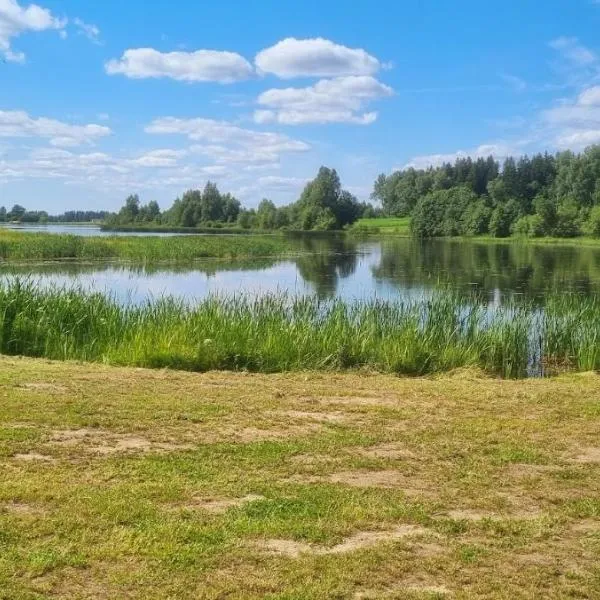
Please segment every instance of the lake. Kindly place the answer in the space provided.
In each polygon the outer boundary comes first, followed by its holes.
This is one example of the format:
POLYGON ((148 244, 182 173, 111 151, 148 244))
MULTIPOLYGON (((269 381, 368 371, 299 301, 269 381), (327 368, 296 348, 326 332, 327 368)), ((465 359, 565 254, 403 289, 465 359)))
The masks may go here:
MULTIPOLYGON (((509 297, 528 298, 542 302, 545 294, 551 291, 573 292, 584 295, 600 292, 600 247, 575 245, 545 245, 448 240, 419 241, 406 238, 392 238, 376 240, 360 240, 345 236, 334 235, 324 237, 306 236, 291 241, 294 253, 293 257, 230 261, 208 260, 174 266, 137 266, 117 264, 50 263, 24 266, 0 265, 0 278, 26 274, 42 285, 74 286, 110 293, 124 302, 131 301, 138 303, 167 294, 188 299, 199 299, 211 294, 260 294, 282 292, 297 295, 314 294, 323 299, 338 297, 345 299, 415 299, 425 297, 437 288, 447 286, 465 295, 477 292, 484 302, 499 304, 509 297)), ((67 232, 85 235, 108 235, 94 227, 49 225, 43 231, 67 232)))
POLYGON ((24 224, 9 223, 5 224, 0 224, 0 228, 15 231, 27 233, 42 233, 75 235, 87 237, 95 237, 99 236, 103 237, 114 236, 165 236, 188 235, 199 235, 197 234, 182 234, 163 232, 159 233, 147 232, 119 232, 103 231, 99 226, 90 224, 62 224, 58 223, 40 224, 24 224))

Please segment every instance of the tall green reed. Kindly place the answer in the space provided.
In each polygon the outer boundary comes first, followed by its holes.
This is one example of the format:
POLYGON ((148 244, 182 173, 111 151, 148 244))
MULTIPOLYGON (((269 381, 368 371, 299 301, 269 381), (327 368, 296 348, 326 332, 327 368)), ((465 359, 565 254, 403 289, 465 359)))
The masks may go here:
MULTIPOLYGON (((451 293, 439 293, 423 301, 387 302, 379 300, 347 303, 340 300, 322 302, 312 297, 295 298, 286 295, 210 297, 195 305, 172 297, 153 300, 141 305, 123 304, 102 294, 62 288, 39 289, 33 281, 16 278, 0 283, 0 352, 58 359, 73 359, 148 367, 166 367, 189 370, 230 369, 270 372, 312 369, 330 370, 364 368, 393 373, 417 375, 440 372, 471 365, 505 377, 524 377, 530 368, 535 313, 532 307, 517 304, 490 309, 474 301, 468 302, 451 293)), ((571 304, 552 300, 539 326, 544 340, 542 362, 568 356, 570 367, 581 369, 596 368, 599 358, 595 345, 600 326, 587 327, 600 312, 600 304, 573 300, 571 304)))

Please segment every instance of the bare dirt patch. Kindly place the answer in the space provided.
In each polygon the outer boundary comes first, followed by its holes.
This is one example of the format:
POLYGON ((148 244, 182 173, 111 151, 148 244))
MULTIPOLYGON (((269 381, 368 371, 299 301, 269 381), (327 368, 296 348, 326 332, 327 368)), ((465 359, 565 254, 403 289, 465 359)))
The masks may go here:
POLYGON ((354 487, 378 487, 382 488, 409 487, 415 483, 409 477, 396 470, 381 470, 377 471, 363 470, 345 471, 332 474, 328 479, 333 483, 338 483, 354 487))
POLYGON ((600 463, 600 447, 592 447, 580 450, 576 457, 570 458, 570 462, 585 464, 596 463, 600 463))
POLYGON ((336 554, 350 552, 370 547, 382 542, 387 542, 413 536, 424 536, 430 533, 426 528, 413 525, 401 525, 391 530, 359 532, 347 538, 341 543, 326 550, 319 552, 325 554, 336 554))
POLYGON ((360 449, 359 453, 364 456, 370 458, 393 459, 410 459, 415 458, 415 454, 406 448, 397 443, 388 443, 386 444, 382 444, 368 448, 360 449))
POLYGON ((594 534, 600 532, 600 520, 585 519, 574 524, 571 528, 572 531, 576 533, 589 534, 594 534))
POLYGON ((310 420, 322 423, 343 423, 348 421, 348 417, 346 414, 338 412, 329 413, 292 410, 288 410, 284 411, 278 411, 276 414, 283 417, 294 419, 310 420))
POLYGON ((538 510, 519 510, 506 513, 502 513, 473 509, 456 509, 445 512, 444 516, 456 520, 474 521, 491 520, 522 520, 535 519, 541 517, 543 513, 538 510))
POLYGON ((98 429, 82 428, 83 429, 55 431, 51 437, 51 441, 54 445, 81 448, 88 452, 105 455, 132 452, 173 452, 194 449, 193 445, 151 441, 143 437, 127 434, 120 434, 98 429))
POLYGON ((261 549, 284 556, 295 558, 304 553, 309 553, 319 555, 330 555, 348 553, 372 547, 378 544, 411 537, 430 535, 431 531, 415 525, 404 524, 390 530, 385 530, 358 532, 350 536, 340 543, 331 547, 327 547, 289 540, 275 539, 265 541, 258 544, 261 549))
POLYGON ((0 506, 0 512, 5 511, 10 514, 21 515, 31 515, 33 516, 41 514, 45 512, 42 507, 30 504, 17 502, 11 502, 0 506))
POLYGON ((236 508, 255 501, 265 500, 265 496, 250 494, 241 498, 203 498, 197 497, 192 499, 192 502, 185 505, 184 507, 188 509, 200 509, 211 513, 218 514, 224 513, 231 508, 236 508))
POLYGON ((321 430, 321 425, 316 423, 309 423, 301 425, 290 425, 284 428, 276 428, 262 429, 254 427, 246 427, 228 432, 223 432, 225 437, 232 439, 237 442, 245 443, 249 443, 266 440, 280 440, 312 434, 321 430))
POLYGON ((314 547, 309 544, 295 541, 294 540, 274 539, 270 539, 262 542, 258 544, 259 549, 266 551, 273 554, 284 556, 291 558, 296 558, 305 553, 310 553, 314 551, 314 547))
POLYGON ((53 462, 55 459, 51 456, 45 455, 35 452, 31 452, 29 453, 21 453, 13 455, 13 458, 16 460, 30 462, 40 461, 41 462, 53 462))
POLYGON ((560 467, 552 465, 544 465, 521 463, 512 463, 506 467, 507 476, 511 478, 520 478, 537 477, 553 473, 560 469, 560 467))

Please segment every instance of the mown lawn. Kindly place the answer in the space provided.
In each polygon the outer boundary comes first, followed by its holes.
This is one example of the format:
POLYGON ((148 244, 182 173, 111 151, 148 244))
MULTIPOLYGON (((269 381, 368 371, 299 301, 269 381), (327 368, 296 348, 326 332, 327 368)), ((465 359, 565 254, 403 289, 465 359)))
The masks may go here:
POLYGON ((592 374, 571 375, 549 380, 501 381, 464 371, 433 378, 408 379, 366 374, 303 373, 279 375, 154 371, 0 357, 0 597, 4 599, 187 599, 554 598, 599 598, 600 589, 600 377, 592 374))

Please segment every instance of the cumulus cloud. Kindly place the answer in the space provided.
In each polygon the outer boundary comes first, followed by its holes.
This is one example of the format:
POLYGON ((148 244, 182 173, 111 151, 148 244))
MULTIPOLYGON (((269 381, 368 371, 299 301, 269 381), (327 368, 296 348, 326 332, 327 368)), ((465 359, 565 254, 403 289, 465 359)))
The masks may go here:
POLYGON ((374 75, 382 66, 378 59, 359 48, 354 49, 343 46, 322 38, 305 39, 287 38, 272 46, 263 50, 256 55, 255 62, 259 72, 273 74, 281 78, 286 79, 297 77, 333 77, 355 75, 374 75))
POLYGON ((600 86, 592 86, 583 90, 574 101, 563 103, 542 113, 542 121, 554 135, 553 144, 560 149, 566 149, 579 150, 600 141, 600 86))
POLYGON ((245 129, 227 122, 201 118, 189 119, 180 119, 172 117, 165 117, 153 121, 144 129, 149 134, 174 134, 183 135, 195 142, 204 142, 193 146, 191 150, 211 157, 216 161, 222 163, 254 163, 277 162, 282 154, 308 151, 310 147, 307 143, 293 139, 283 134, 245 129))
POLYGON ((133 79, 156 78, 169 78, 180 81, 191 82, 209 82, 230 83, 247 79, 253 75, 253 68, 247 60, 237 53, 211 50, 198 50, 194 52, 186 52, 180 51, 164 53, 152 48, 127 49, 120 59, 113 59, 106 63, 105 70, 110 75, 120 74, 133 79))
POLYGON ((550 47, 558 51, 569 61, 578 66, 587 66, 594 63, 599 59, 593 51, 582 45, 576 37, 566 37, 562 36, 550 42, 550 47))
POLYGON ((23 111, 0 111, 0 137, 14 138, 25 137, 32 137, 48 139, 53 146, 66 147, 93 143, 99 139, 111 134, 110 128, 96 124, 76 125, 65 123, 57 120, 45 118, 33 118, 23 111))
POLYGON ((27 6, 22 6, 15 0, 0 0, 0 54, 9 62, 21 63, 25 61, 24 53, 11 50, 11 39, 29 31, 36 32, 55 29, 63 32, 68 20, 56 17, 50 11, 35 4, 31 4, 27 6))
POLYGON ((131 157, 113 156, 103 152, 79 153, 69 150, 45 147, 31 150, 25 157, 19 158, 0 157, 0 180, 29 179, 60 179, 66 184, 97 184, 107 188, 123 190, 140 189, 153 189, 160 187, 202 185, 206 178, 227 174, 223 166, 191 164, 184 161, 190 152, 179 149, 156 149, 131 157))
POLYGON ((261 94, 258 99, 258 104, 267 108, 255 111, 254 120, 258 123, 276 122, 291 125, 310 123, 318 123, 341 122, 361 124, 370 124, 377 119, 377 112, 362 112, 365 105, 374 100, 393 95, 393 90, 370 76, 347 76, 318 82, 313 86, 301 88, 271 89, 261 94))

